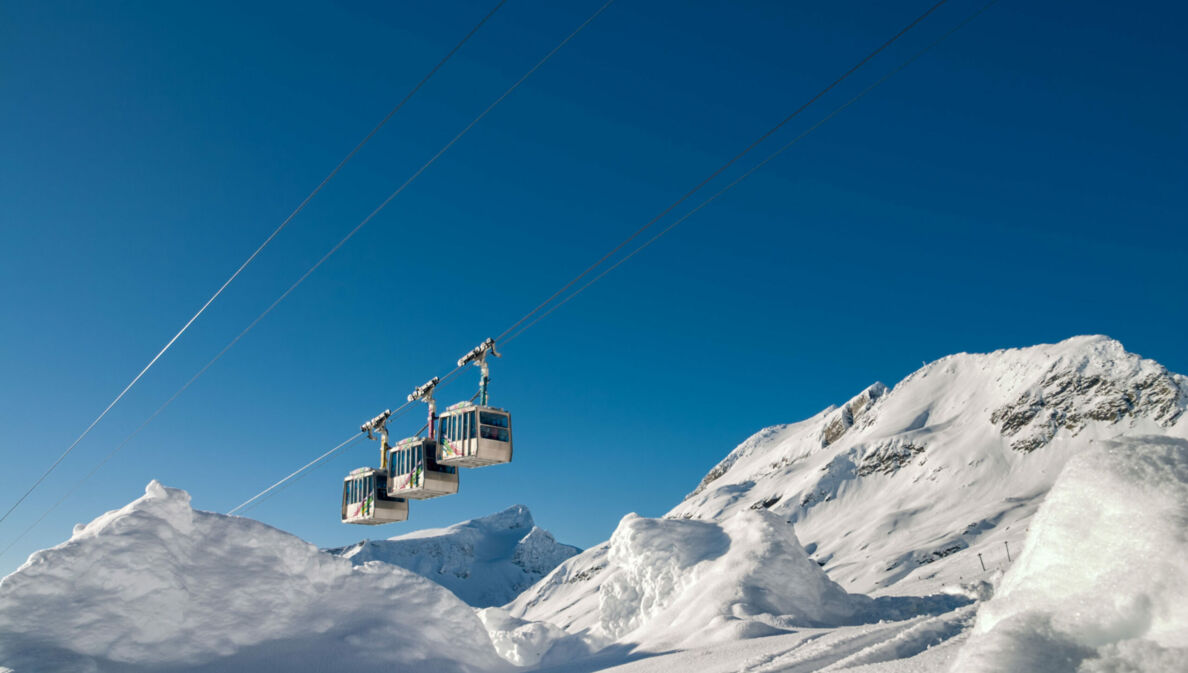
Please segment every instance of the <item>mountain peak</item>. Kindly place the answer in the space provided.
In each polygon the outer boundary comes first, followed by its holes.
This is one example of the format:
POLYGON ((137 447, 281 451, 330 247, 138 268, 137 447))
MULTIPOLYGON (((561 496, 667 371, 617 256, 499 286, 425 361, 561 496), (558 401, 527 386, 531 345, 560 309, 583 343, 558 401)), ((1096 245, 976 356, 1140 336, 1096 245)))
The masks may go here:
POLYGON ((533 517, 528 507, 521 504, 515 504, 501 511, 483 517, 477 518, 468 523, 480 524, 495 529, 507 530, 520 529, 531 530, 535 525, 533 517))
POLYGON ((366 541, 327 551, 360 566, 373 561, 399 566, 437 582, 472 606, 485 607, 504 604, 580 550, 557 542, 550 533, 536 526, 528 507, 518 504, 490 515, 455 524, 445 528, 414 531, 384 540, 366 541))
POLYGON ((667 516, 717 521, 746 509, 768 509, 794 522, 825 563, 844 561, 837 577, 863 591, 874 591, 948 563, 945 559, 1029 517, 1065 462, 1089 441, 1146 434, 1188 436, 1188 379, 1125 349, 1120 342, 1102 335, 1085 335, 1055 343, 976 354, 958 353, 927 364, 889 389, 875 383, 839 407, 831 407, 800 423, 765 428, 741 444, 707 474, 698 487, 667 516), (884 559, 875 567, 866 559, 884 559))

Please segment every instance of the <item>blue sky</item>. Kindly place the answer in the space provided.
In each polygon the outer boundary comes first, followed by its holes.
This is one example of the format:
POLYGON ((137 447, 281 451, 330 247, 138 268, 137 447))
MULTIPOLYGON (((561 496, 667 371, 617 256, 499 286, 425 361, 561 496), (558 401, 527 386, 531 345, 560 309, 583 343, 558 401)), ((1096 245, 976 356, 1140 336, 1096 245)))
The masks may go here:
MULTIPOLYGON (((1107 3, 1049 6, 1006 0, 517 340, 494 365, 491 400, 515 413, 516 462, 464 473, 459 496, 414 504, 410 524, 363 530, 338 523, 340 478, 352 468, 376 462, 374 446, 357 443, 249 514, 324 546, 455 522, 522 502, 562 540, 586 547, 605 539, 624 512, 658 515, 670 508, 732 447, 765 425, 800 420, 878 380, 892 383, 939 356, 1105 333, 1176 371, 1188 372, 1185 307, 1186 52, 1183 8, 1171 2, 1120 7, 1107 3)), ((921 12, 925 3, 617 2, 443 157, 92 479, 75 490, 76 481, 423 162, 601 3, 511 0, 283 233, 0 530, 1 548, 71 488, 69 500, 0 561, 3 574, 32 551, 65 540, 72 526, 136 498, 150 478, 191 491, 196 508, 225 511, 332 446, 487 336, 496 334, 921 12)), ((0 506, 11 504, 322 177, 494 3, 11 3, 0 22, 0 316, 0 506)), ((725 176, 735 176, 955 24, 980 4, 953 0, 725 176)), ((440 392, 443 401, 470 397, 478 375, 470 373, 440 392)), ((420 410, 392 428, 397 437, 417 431, 420 410)))

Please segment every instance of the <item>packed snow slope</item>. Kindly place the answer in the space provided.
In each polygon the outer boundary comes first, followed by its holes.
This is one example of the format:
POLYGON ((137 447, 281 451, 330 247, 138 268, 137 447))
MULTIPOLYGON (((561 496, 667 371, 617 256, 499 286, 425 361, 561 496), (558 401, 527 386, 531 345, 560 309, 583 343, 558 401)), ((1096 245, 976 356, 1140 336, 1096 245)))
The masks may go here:
POLYGON ((378 561, 403 567, 445 586, 467 603, 476 607, 503 605, 538 581, 564 561, 580 552, 578 548, 558 543, 550 533, 536 526, 527 506, 515 505, 501 512, 441 529, 426 529, 379 541, 364 541, 347 547, 327 550, 358 565, 372 561, 378 561))
MULTIPOLYGON (((832 407, 803 422, 764 429, 733 450, 666 518, 730 527, 741 513, 767 511, 778 521, 790 522, 808 554, 845 592, 876 595, 924 595, 993 578, 994 572, 1008 564, 1007 553, 1021 551, 1030 521, 1068 459, 1097 442, 1141 436, 1188 438, 1188 379, 1136 355, 1105 336, 1087 336, 1047 345, 982 354, 957 354, 926 365, 889 390, 877 382, 840 407, 832 407)), ((515 618, 550 622, 574 634, 607 631, 604 622, 624 572, 668 572, 658 565, 648 571, 645 549, 625 550, 619 541, 622 524, 612 540, 572 558, 506 607, 515 618)), ((684 562, 688 572, 712 557, 708 547, 705 556, 684 562)), ((639 609, 647 613, 647 593, 639 594, 639 609)), ((635 637, 610 629, 626 642, 635 637)))
POLYGON ((384 564, 353 565, 350 561, 322 552, 300 539, 252 520, 193 510, 187 493, 153 482, 140 499, 76 528, 68 542, 33 554, 21 568, 0 581, 0 666, 17 671, 239 671, 284 670, 292 673, 356 669, 395 671, 500 671, 509 666, 497 655, 473 610, 444 588, 402 568, 384 564))

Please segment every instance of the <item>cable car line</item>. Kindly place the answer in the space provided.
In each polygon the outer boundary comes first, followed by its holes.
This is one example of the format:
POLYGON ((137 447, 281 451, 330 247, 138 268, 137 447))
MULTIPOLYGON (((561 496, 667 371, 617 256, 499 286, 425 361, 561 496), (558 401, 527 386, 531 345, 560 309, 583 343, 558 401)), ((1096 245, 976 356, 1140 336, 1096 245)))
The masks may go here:
MULTIPOLYGON (((258 505, 261 497, 297 477, 307 470, 311 469, 347 446, 350 442, 366 436, 361 430, 357 435, 353 436, 351 440, 343 443, 324 453, 298 470, 288 475, 242 503, 226 512, 229 516, 246 508, 249 504, 254 502, 258 505)), ((412 405, 412 401, 407 401, 391 411, 388 421, 392 421, 400 417, 409 411, 412 405)), ((457 375, 465 367, 460 366, 441 376, 438 385, 442 385, 457 375)))
MULTIPOLYGON (((121 448, 167 407, 252 329, 307 278, 336 252, 393 200, 486 116, 567 44, 616 1, 607 0, 543 57, 487 107, 391 194, 363 220, 300 277, 213 358, 209 361, 159 408, 99 464, 105 463, 121 448)), ((34 485, 0 520, 1 522, 40 484, 65 456, 68 450, 58 460, 34 485)), ((17 538, 22 537, 48 515, 62 500, 48 510, 28 529, 17 538)), ((507 1, 502 0, 483 20, 479 25, 486 20, 507 1)), ((327 453, 326 458, 347 445, 345 443, 327 453)), ((84 481, 96 472, 98 466, 82 479, 84 481)), ((453 376, 461 367, 442 378, 445 380, 453 376)), ((467 36, 466 40, 477 31, 477 26, 467 36)), ((269 488, 272 488, 288 480, 287 478, 269 488)), ((460 47, 461 43, 449 54, 452 55, 460 47)), ((81 438, 81 436, 70 449, 71 451, 81 438)), ((311 465, 316 464, 317 459, 311 465)), ((98 418, 92 426, 97 423, 98 418)))
POLYGON ((835 108, 826 115, 742 174, 671 223, 651 238, 636 248, 559 302, 551 306, 548 310, 501 342, 505 346, 531 327, 647 247, 706 206, 720 197, 782 154, 808 135, 894 76, 939 44, 974 20, 999 0, 991 0, 919 51, 845 102, 835 108))
MULTIPOLYGON (((365 431, 361 431, 348 440, 319 456, 297 470, 271 485, 242 503, 226 512, 229 516, 241 511, 245 512, 259 505, 267 494, 296 478, 330 457, 356 440, 366 436, 365 431)), ((409 400, 392 410, 386 413, 389 422, 398 418, 411 410, 413 401, 409 400)), ((466 365, 458 365, 454 369, 439 377, 437 387, 447 382, 464 369, 466 365)), ((415 433, 418 435, 427 429, 428 423, 415 433)), ((472 403, 480 395, 481 391, 471 398, 472 403)))
MULTIPOLYGON (((327 260, 332 256, 445 153, 496 107, 612 4, 616 0, 608 0, 488 106, 376 207, 373 211, 349 232, 303 274, 215 356, 157 411, 154 416, 170 403, 241 339, 327 260)), ((455 374, 456 370, 442 378, 445 379, 455 374)))
MULTIPOLYGON (((873 83, 845 102, 833 109, 829 113, 745 172, 670 224, 646 242, 636 248, 572 293, 501 342, 505 346, 520 335, 623 263, 643 250, 677 226, 779 156, 809 134, 878 87, 975 19, 998 1, 991 0, 927 45, 918 51, 873 83)), ((525 315, 500 336, 504 336, 570 287, 617 250, 624 246, 654 222, 650 223, 621 243, 601 260, 571 281, 548 300, 525 315)), ((294 478, 336 452, 343 447, 337 447, 265 490, 269 491, 294 478)), ((460 366, 440 378, 438 387, 455 376, 464 367, 460 366)), ((407 403, 392 413, 388 420, 393 420, 407 410, 407 403)), ((228 513, 241 510, 242 505, 228 513)), ((933 11, 939 3, 928 11, 933 11)), ((918 18, 912 25, 919 23, 918 18)))
POLYGON ((292 473, 288 476, 226 513, 230 515, 250 504, 282 484, 326 458, 365 436, 364 432, 358 432, 335 447, 326 452, 292 473))
MULTIPOLYGON (((606 8, 614 4, 614 0, 608 0, 585 20, 572 32, 553 48, 535 65, 521 77, 515 83, 496 99, 472 121, 456 136, 446 145, 432 157, 419 169, 393 193, 385 199, 383 203, 380 203, 379 207, 373 210, 372 214, 367 216, 367 219, 361 222, 359 226, 354 228, 352 232, 348 233, 346 238, 344 238, 328 252, 326 257, 324 257, 316 264, 299 279, 297 283, 293 284, 293 287, 285 291, 285 295, 280 296, 280 300, 273 302, 273 307, 296 287, 296 285, 300 283, 319 265, 338 249, 363 226, 384 208, 387 204, 402 191, 426 169, 440 157, 456 143, 472 128, 496 106, 515 90, 528 78, 540 68, 566 44, 579 33, 603 12, 606 11, 606 8)), ((319 463, 323 460, 329 457, 341 449, 347 447, 347 442, 344 444, 340 445, 323 454, 303 467, 295 472, 273 484, 266 489, 260 492, 233 508, 227 511, 227 514, 234 514, 259 497, 283 484, 289 480, 313 466, 319 463)), ((392 411, 391 419, 397 419, 412 402, 411 400, 401 405, 392 411)), ((460 365, 442 377, 437 377, 441 379, 439 383, 443 383, 452 378, 464 368, 460 365)), ((251 329, 260 318, 265 316, 262 313, 247 329, 251 329)), ((358 435, 353 436, 352 440, 361 438, 361 436, 365 436, 365 433, 360 431, 358 435)), ((270 310, 272 310, 272 306, 265 310, 265 315, 270 310)), ((213 360, 207 365, 213 364, 213 360)), ((234 339, 239 340, 239 336, 234 339)), ((226 348, 222 351, 226 353, 226 348)), ((248 332, 245 329, 244 333, 248 332)))
POLYGON ((709 183, 799 115, 803 111, 853 74, 947 2, 949 0, 939 0, 897 33, 817 93, 802 105, 765 132, 754 141, 715 170, 691 189, 618 244, 604 255, 497 336, 494 341, 503 342, 505 337, 526 320, 539 311, 629 243, 703 188, 709 183))
POLYGON ((68 447, 34 483, 0 518, 1 523, 46 479, 89 433, 123 398, 224 291, 260 254, 305 207, 381 129, 461 48, 508 0, 500 0, 387 114, 292 211, 227 279, 201 307, 68 447))
MULTIPOLYGON (((355 232, 369 221, 376 214, 393 199, 410 183, 418 176, 422 174, 426 168, 430 168, 428 166, 438 160, 436 159, 444 154, 443 153, 456 143, 476 124, 497 106, 502 101, 522 84, 526 80, 551 58, 566 44, 584 29, 595 19, 610 6, 614 4, 614 0, 607 0, 607 2, 596 10, 573 31, 559 43, 535 65, 521 77, 509 88, 485 109, 469 124, 456 136, 452 139, 449 142, 441 151, 439 151, 427 162, 407 181, 403 184, 390 196, 388 196, 372 214, 367 216, 367 220, 363 222, 351 232, 347 234, 347 238, 340 241, 327 255, 332 254, 348 240, 355 232)), ((248 500, 227 511, 227 514, 235 514, 235 512, 240 510, 250 503, 251 503, 268 492, 287 482, 298 474, 303 472, 309 468, 318 464, 323 460, 328 458, 341 449, 346 447, 348 444, 342 444, 321 455, 317 458, 295 472, 273 484, 266 489, 247 499, 248 500)), ((462 371, 463 368, 461 365, 440 377, 441 381, 437 383, 444 383, 458 374, 456 373, 462 371)), ((411 401, 401 405, 392 411, 391 419, 395 419, 404 413, 404 412, 411 403, 411 401)), ((365 435, 361 431, 359 434, 354 436, 353 440, 361 438, 365 435)), ((312 269, 304 274, 308 276, 312 269)), ((262 313, 260 317, 264 317, 262 313)), ((290 291, 294 288, 290 288, 290 291)), ((236 338, 237 341, 240 338, 236 338)))

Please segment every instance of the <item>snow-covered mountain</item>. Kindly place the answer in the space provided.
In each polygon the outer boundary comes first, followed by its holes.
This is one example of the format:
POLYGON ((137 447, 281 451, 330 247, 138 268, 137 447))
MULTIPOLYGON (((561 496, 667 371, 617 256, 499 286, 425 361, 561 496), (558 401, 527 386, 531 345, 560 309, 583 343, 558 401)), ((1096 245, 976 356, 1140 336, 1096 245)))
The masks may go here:
POLYGON ((288 534, 252 520, 192 510, 187 493, 153 482, 138 500, 76 528, 68 542, 33 554, 23 566, 0 582, 0 666, 20 673, 50 671, 321 671, 381 668, 386 671, 501 671, 508 666, 497 655, 474 611, 444 588, 402 568, 383 564, 353 565, 288 534))
MULTIPOLYGON (((803 422, 764 429, 730 452, 666 518, 736 526, 735 519, 753 510, 771 512, 774 520, 790 522, 808 554, 846 593, 923 596, 956 586, 972 587, 1009 563, 1008 555, 1021 553, 1030 521, 1069 458, 1102 442, 1137 436, 1188 437, 1188 379, 1127 351, 1116 341, 1096 335, 1053 344, 981 354, 956 354, 927 365, 889 390, 878 382, 839 407, 832 407, 803 422)), ((626 519, 612 539, 569 560, 507 607, 515 618, 551 622, 573 633, 600 634, 630 641, 652 635, 607 627, 619 607, 623 575, 657 575, 651 581, 677 585, 708 568, 714 554, 677 563, 670 557, 661 562, 619 542, 625 528, 639 525, 626 519)), ((747 610, 747 601, 727 601, 732 610, 747 610)), ((652 600, 647 592, 637 592, 641 607, 652 600)))
POLYGON ((77 529, 69 541, 39 553, 0 583, 0 671, 318 671, 380 666, 383 670, 508 671, 510 663, 553 673, 587 673, 612 667, 623 673, 670 671, 774 673, 850 669, 871 673, 1001 671, 1179 673, 1188 654, 1188 380, 1104 337, 1078 337, 1054 345, 952 356, 927 365, 890 389, 876 383, 849 401, 799 423, 764 429, 736 448, 664 519, 625 515, 609 541, 580 554, 538 529, 522 506, 453 526, 325 552, 256 521, 192 510, 186 493, 151 483, 142 498, 77 529), (497 602, 545 572, 544 578, 503 606, 475 610, 442 585, 477 606, 497 602))
POLYGON ((550 533, 536 526, 528 507, 516 505, 501 512, 439 529, 425 529, 382 540, 372 541, 366 540, 351 546, 327 550, 358 565, 372 561, 378 561, 403 567, 443 585, 468 604, 477 607, 503 605, 542 578, 564 561, 580 552, 578 548, 557 542, 550 533))

